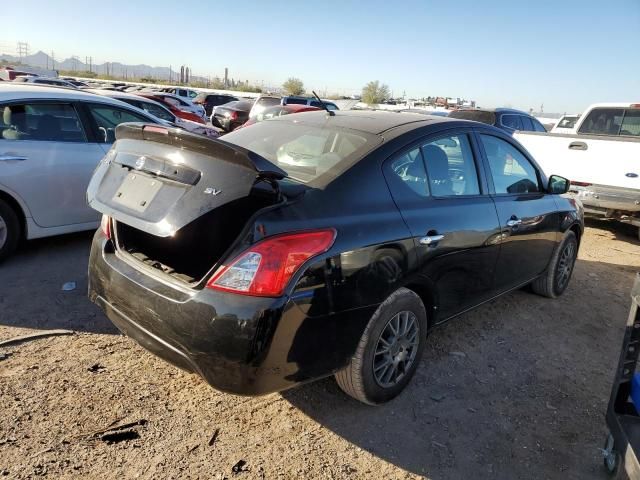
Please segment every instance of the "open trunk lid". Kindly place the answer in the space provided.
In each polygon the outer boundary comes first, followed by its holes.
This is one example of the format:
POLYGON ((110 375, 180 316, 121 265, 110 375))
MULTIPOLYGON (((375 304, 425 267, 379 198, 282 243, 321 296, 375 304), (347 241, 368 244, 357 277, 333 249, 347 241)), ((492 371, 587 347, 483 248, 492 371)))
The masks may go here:
POLYGON ((116 130, 116 142, 95 171, 87 191, 88 204, 96 210, 134 228, 159 237, 169 237, 186 225, 216 208, 247 196, 258 179, 280 179, 287 176, 286 172, 267 160, 251 151, 216 138, 208 138, 181 130, 155 125, 130 123, 118 126, 116 130))

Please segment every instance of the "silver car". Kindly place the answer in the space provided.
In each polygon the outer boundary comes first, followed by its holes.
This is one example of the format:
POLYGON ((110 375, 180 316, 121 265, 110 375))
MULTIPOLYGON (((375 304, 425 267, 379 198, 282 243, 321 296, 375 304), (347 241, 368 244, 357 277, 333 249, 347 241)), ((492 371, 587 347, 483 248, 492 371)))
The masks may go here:
POLYGON ((86 190, 92 173, 115 139, 115 129, 118 124, 126 122, 159 123, 156 118, 123 102, 106 97, 64 88, 7 83, 0 83, 0 260, 6 258, 15 248, 21 238, 30 239, 97 228, 99 221, 97 213, 86 205, 86 190))

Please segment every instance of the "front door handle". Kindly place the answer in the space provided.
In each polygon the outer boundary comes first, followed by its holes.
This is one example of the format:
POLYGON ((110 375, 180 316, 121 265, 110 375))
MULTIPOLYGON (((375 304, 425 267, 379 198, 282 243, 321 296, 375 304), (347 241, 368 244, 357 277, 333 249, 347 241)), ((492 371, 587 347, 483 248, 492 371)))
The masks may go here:
POLYGON ((569 144, 568 148, 572 150, 587 150, 588 148, 587 144, 585 142, 579 141, 574 141, 569 144))
POLYGON ((440 241, 444 238, 444 235, 436 234, 434 235, 428 235, 424 237, 420 238, 419 243, 423 245, 427 245, 428 246, 433 245, 440 241))
POLYGON ((506 224, 509 227, 513 228, 519 226, 522 222, 522 220, 517 218, 512 217, 512 218, 507 221, 506 224))
POLYGON ((23 161, 27 160, 27 157, 15 155, 0 154, 0 161, 23 161))

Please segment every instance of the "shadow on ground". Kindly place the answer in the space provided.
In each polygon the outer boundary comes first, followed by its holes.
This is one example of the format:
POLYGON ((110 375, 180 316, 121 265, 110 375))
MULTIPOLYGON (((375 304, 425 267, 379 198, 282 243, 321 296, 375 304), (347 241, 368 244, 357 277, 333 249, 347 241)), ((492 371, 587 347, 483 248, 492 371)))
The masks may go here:
POLYGON ((90 246, 93 232, 71 234, 23 242, 17 252, 0 265, 0 326, 6 326, 39 329, 54 329, 63 328, 82 332, 101 333, 119 333, 110 321, 87 299, 87 269, 90 246), (75 289, 63 292, 62 285, 68 282, 75 282, 75 289))
POLYGON ((449 322, 430 335, 421 365, 406 392, 387 405, 370 408, 346 397, 331 378, 282 393, 285 399, 321 425, 359 447, 405 470, 436 480, 461 478, 473 471, 476 478, 605 478, 600 451, 606 432, 604 416, 630 301, 629 293, 636 268, 578 259, 572 283, 563 297, 553 300, 540 297, 522 290, 513 292, 449 322))

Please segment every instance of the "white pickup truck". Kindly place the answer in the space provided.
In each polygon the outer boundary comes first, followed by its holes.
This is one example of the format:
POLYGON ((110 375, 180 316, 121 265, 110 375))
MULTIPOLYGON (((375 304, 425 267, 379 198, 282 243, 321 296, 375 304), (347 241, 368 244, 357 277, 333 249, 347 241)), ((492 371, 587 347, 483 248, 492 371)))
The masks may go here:
POLYGON ((513 135, 534 157, 545 171, 564 176, 571 181, 571 193, 582 201, 586 213, 616 219, 640 227, 640 103, 603 103, 590 106, 581 116, 575 126, 575 134, 567 134, 532 132, 517 132, 513 135))

